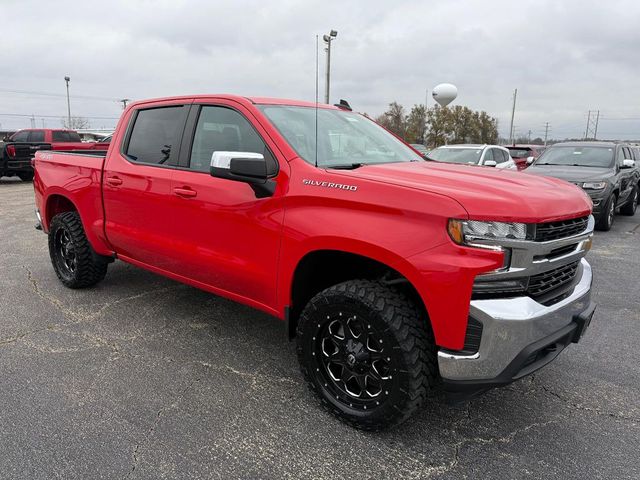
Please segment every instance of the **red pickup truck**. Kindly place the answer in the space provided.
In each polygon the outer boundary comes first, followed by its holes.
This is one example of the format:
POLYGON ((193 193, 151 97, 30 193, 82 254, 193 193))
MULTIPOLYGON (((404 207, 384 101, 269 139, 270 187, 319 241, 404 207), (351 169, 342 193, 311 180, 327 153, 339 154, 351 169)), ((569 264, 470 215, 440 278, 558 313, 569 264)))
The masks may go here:
POLYGON ((426 403, 430 389, 442 388, 456 401, 525 376, 550 362, 570 343, 579 341, 596 309, 590 298, 592 272, 584 257, 590 248, 594 223, 589 199, 580 188, 562 181, 510 171, 430 162, 368 118, 350 111, 346 103, 334 106, 287 100, 212 95, 169 98, 134 103, 124 112, 107 152, 70 153, 38 152, 35 158, 36 215, 48 239, 52 265, 59 279, 71 289, 91 286, 102 280, 115 258, 262 310, 285 321, 290 338, 295 337, 303 376, 328 410, 357 428, 376 430, 400 423, 426 403))
POLYGON ((74 130, 62 129, 24 129, 16 132, 8 138, 12 142, 46 143, 51 145, 51 150, 64 150, 107 149, 109 145, 99 146, 99 142, 82 142, 78 133, 74 130))

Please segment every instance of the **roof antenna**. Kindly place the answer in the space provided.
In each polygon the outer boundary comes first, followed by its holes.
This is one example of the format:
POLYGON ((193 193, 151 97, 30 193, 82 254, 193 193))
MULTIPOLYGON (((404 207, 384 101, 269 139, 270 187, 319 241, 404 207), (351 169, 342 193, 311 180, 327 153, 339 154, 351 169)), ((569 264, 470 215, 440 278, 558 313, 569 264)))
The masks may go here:
POLYGON ((318 168, 318 81, 319 69, 318 65, 319 60, 318 49, 318 35, 316 35, 316 55, 315 88, 315 167, 318 168))

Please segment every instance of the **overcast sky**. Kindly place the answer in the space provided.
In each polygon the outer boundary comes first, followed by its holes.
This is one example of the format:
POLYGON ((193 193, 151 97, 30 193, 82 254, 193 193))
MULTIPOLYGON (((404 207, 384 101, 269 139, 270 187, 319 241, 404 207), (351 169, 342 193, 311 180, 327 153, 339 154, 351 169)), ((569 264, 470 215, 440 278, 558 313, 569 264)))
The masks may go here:
MULTIPOLYGON (((640 139, 640 1, 577 1, 569 0, 467 1, 258 1, 57 1, 0 0, 2 60, 0 64, 0 123, 3 129, 30 126, 30 119, 6 114, 34 115, 36 126, 59 127, 66 110, 64 75, 70 75, 72 115, 90 117, 92 127, 114 126, 119 116, 122 106, 115 100, 197 93, 229 93, 314 100, 315 93, 315 39, 333 28, 340 32, 332 47, 332 103, 345 97, 357 111, 378 115, 394 100, 408 107, 425 101, 426 90, 444 81, 456 84, 460 93, 455 103, 486 112, 498 118, 501 134, 507 136, 513 90, 517 87, 516 133, 543 136, 545 122, 550 122, 552 138, 578 137, 584 134, 588 110, 600 110, 599 138, 640 139), (57 96, 18 92, 51 93, 57 96)), ((320 99, 324 88, 324 51, 320 43, 320 99)))

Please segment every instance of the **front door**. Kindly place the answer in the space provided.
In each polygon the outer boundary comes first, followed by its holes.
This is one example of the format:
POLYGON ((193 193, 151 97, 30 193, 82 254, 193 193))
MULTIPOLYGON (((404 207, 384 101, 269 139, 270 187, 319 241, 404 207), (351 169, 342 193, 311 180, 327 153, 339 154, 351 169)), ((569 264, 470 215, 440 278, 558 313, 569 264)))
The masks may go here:
POLYGON ((279 154, 274 144, 265 142, 265 133, 249 112, 233 102, 222 102, 215 105, 202 105, 188 124, 193 123, 193 134, 185 133, 192 143, 183 153, 185 168, 177 171, 172 181, 172 218, 174 225, 172 240, 181 253, 180 260, 173 265, 172 270, 212 287, 229 296, 259 306, 274 307, 280 239, 284 215, 283 204, 284 183, 288 177, 286 160, 278 161, 274 154, 279 154), (209 173, 212 154, 216 151, 247 152, 262 153, 271 164, 278 186, 273 196, 258 199, 251 186, 245 183, 212 177, 209 173), (254 124, 247 119, 252 117, 254 124))

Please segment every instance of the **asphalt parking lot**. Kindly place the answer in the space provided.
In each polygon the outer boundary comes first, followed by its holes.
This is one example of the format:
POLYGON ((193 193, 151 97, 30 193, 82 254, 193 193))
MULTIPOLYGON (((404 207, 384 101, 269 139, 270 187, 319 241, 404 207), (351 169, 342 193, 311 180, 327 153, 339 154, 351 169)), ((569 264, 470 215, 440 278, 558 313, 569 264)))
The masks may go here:
POLYGON ((106 280, 93 289, 73 291, 62 286, 50 266, 45 236, 34 228, 32 184, 4 178, 0 182, 0 235, 3 247, 0 268, 0 478, 78 478, 339 478, 370 479, 393 478, 490 478, 640 479, 640 373, 637 351, 640 340, 640 213, 635 217, 618 216, 611 232, 597 232, 590 257, 595 273, 594 296, 599 308, 583 343, 569 347, 553 364, 520 382, 485 395, 457 408, 438 400, 407 424, 386 433, 364 433, 347 427, 322 410, 303 384, 292 343, 287 343, 281 323, 261 313, 119 262, 111 265, 106 280))

